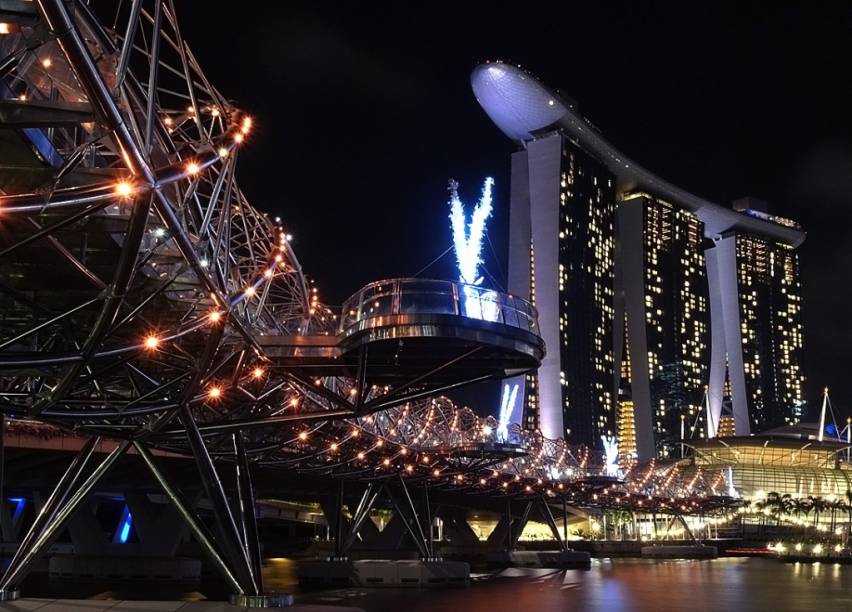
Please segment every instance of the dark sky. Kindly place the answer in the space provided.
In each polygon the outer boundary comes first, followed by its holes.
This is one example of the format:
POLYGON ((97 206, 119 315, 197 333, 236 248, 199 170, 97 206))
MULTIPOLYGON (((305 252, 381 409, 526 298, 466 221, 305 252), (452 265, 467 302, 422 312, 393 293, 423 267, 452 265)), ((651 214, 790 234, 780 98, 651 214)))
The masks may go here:
MULTIPOLYGON (((806 359, 810 403, 817 404, 822 386, 831 386, 833 403, 844 413, 852 412, 852 325, 849 302, 852 279, 852 70, 852 4, 820 2, 786 6, 775 3, 628 5, 619 3, 329 2, 255 2, 240 11, 232 3, 177 4, 183 29, 213 84, 256 117, 257 131, 241 158, 239 182, 255 205, 285 219, 304 269, 317 280, 326 301, 337 304, 369 280, 413 274, 450 246, 446 179, 458 178, 465 203, 473 206, 485 175, 496 177, 496 210, 489 233, 503 265, 507 226, 509 154, 515 149, 478 106, 469 87, 469 72, 481 59, 500 58, 519 63, 578 101, 581 111, 627 154, 675 184, 723 204, 746 194, 768 200, 771 212, 798 219, 809 233, 800 253, 803 268, 806 359)), ((429 271, 431 276, 452 277, 452 261, 447 256, 429 271)), ((497 277, 505 277, 492 256, 486 265, 497 277)))

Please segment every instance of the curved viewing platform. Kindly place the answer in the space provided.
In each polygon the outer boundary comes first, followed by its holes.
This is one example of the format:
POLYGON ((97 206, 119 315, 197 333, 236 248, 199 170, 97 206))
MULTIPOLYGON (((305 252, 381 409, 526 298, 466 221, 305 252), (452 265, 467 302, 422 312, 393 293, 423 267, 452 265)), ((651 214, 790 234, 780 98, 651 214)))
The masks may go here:
POLYGON ((385 324, 392 317, 400 316, 417 318, 426 315, 448 315, 483 322, 500 324, 537 335, 538 331, 537 312, 533 305, 518 297, 477 286, 442 280, 404 278, 379 281, 367 285, 347 300, 343 305, 339 329, 340 334, 348 335, 357 330, 385 324))
POLYGON ((366 376, 372 384, 396 386, 402 384, 418 386, 428 377, 429 384, 452 388, 479 381, 499 379, 524 373, 537 368, 545 353, 544 343, 538 332, 537 312, 534 306, 521 298, 489 289, 450 281, 408 278, 377 281, 366 286, 344 302, 336 335, 312 336, 260 336, 256 338, 266 355, 276 363, 289 368, 304 368, 304 375, 360 375, 366 376))

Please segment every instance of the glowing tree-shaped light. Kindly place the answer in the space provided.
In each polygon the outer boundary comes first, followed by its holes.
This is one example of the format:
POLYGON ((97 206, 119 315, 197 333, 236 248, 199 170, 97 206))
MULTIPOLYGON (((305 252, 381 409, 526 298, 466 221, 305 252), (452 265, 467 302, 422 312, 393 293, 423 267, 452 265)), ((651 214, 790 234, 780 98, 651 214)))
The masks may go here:
POLYGON ((616 437, 602 435, 601 438, 603 442, 606 460, 606 464, 605 467, 607 476, 613 477, 617 476, 619 467, 618 464, 618 457, 619 451, 616 437))
POLYGON ((464 288, 465 297, 464 314, 469 317, 492 321, 499 320, 499 307, 497 295, 492 291, 483 291, 476 288, 483 280, 479 273, 479 267, 483 262, 481 256, 486 220, 492 215, 492 190, 494 182, 492 177, 485 178, 481 197, 474 210, 468 225, 464 207, 458 195, 458 182, 450 180, 450 200, 451 212, 450 217, 460 281, 468 286, 464 288))
POLYGON ((518 383, 513 385, 505 384, 503 390, 497 430, 497 439, 501 442, 508 442, 508 424, 513 412, 517 397, 519 387, 518 383))

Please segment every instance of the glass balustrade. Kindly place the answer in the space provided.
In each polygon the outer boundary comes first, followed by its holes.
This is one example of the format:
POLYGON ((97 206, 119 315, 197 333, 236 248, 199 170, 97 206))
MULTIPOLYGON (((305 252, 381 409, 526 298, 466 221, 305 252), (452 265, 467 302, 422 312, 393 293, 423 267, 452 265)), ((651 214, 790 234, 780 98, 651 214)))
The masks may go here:
POLYGON ((537 334, 537 311, 529 302, 517 297, 486 288, 449 281, 418 279, 395 279, 375 282, 363 288, 343 304, 340 331, 345 331, 362 320, 389 315, 424 315, 428 314, 449 315, 502 324, 537 334))

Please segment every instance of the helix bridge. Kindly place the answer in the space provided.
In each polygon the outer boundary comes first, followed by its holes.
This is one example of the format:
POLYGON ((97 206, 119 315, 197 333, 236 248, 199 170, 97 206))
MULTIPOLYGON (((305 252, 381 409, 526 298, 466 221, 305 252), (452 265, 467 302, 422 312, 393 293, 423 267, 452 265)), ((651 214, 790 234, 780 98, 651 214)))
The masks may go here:
POLYGON ((725 508, 725 475, 675 463, 626 465, 618 475, 608 474, 602 454, 514 427, 508 442, 497 439, 497 421, 456 405, 444 395, 464 386, 533 372, 544 354, 535 308, 517 297, 453 282, 422 279, 385 279, 362 288, 339 311, 322 304, 317 286, 305 277, 285 224, 252 206, 238 185, 237 162, 256 130, 255 120, 211 84, 182 36, 173 0, 134 0, 107 6, 75 0, 12 0, 0 4, 0 353, 0 411, 8 426, 35 421, 87 440, 55 486, 0 581, 0 594, 12 596, 38 557, 122 455, 136 455, 184 518, 197 540, 236 593, 262 593, 251 471, 276 469, 375 487, 392 480, 472 495, 561 500, 582 507, 639 507, 685 514, 725 508), (213 515, 212 534, 157 464, 166 452, 193 458, 213 515), (228 491, 219 476, 223 465, 236 470, 237 492, 228 491), (115 441, 109 453, 94 452, 104 440, 115 441), (488 320, 469 310, 478 301, 488 320))

